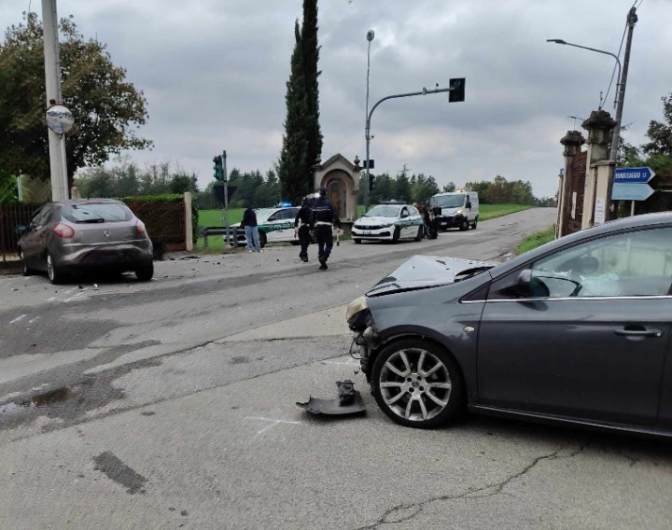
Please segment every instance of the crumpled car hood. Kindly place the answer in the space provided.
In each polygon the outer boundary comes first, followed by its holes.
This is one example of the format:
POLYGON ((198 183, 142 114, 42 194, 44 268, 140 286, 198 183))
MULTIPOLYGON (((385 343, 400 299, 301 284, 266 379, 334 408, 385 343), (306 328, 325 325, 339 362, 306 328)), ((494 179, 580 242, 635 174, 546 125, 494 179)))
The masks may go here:
POLYGON ((461 276, 480 269, 485 270, 492 268, 494 264, 482 261, 448 257, 426 256, 414 256, 377 284, 365 294, 370 297, 399 292, 446 285, 459 280, 461 276))

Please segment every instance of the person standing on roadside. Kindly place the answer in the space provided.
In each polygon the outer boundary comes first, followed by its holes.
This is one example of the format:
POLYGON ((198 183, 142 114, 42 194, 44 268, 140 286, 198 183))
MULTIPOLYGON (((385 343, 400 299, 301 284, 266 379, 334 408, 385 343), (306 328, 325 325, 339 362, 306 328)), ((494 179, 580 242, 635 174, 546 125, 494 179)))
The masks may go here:
POLYGON ((261 252, 259 237, 258 225, 255 210, 249 205, 244 212, 241 224, 245 229, 246 243, 246 247, 249 253, 256 252, 261 252))
POLYGON ((299 256, 302 261, 306 263, 308 262, 308 247, 311 242, 310 227, 311 210, 310 207, 309 198, 305 197, 295 219, 295 225, 294 229, 295 237, 298 237, 301 248, 299 256))
POLYGON ((333 231, 332 229, 334 225, 340 229, 340 221, 331 204, 326 197, 326 188, 322 186, 319 190, 319 197, 311 204, 311 230, 315 236, 318 244, 318 257, 320 264, 320 270, 328 270, 327 261, 333 247, 333 231))

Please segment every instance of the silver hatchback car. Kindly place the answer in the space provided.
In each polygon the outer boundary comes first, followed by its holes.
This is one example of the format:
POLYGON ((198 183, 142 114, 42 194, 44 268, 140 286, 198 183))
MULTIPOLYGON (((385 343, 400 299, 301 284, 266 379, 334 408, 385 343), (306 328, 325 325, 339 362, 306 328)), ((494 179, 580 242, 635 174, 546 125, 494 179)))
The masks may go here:
POLYGON ((134 271, 139 281, 150 281, 153 275, 153 253, 152 244, 144 225, 123 202, 110 199, 89 199, 68 201, 45 204, 36 211, 28 227, 17 227, 22 234, 18 242, 19 252, 25 276, 37 271, 46 271, 50 281, 55 284, 63 282, 71 273, 88 270, 124 272, 134 271))

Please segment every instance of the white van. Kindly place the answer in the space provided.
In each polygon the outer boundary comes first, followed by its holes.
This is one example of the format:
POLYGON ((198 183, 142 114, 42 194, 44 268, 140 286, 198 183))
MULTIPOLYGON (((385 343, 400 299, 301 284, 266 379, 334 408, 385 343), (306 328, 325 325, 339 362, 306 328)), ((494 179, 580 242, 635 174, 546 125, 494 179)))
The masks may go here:
POLYGON ((455 227, 465 231, 471 227, 475 229, 477 226, 479 214, 479 200, 477 192, 468 191, 464 192, 456 192, 442 193, 432 196, 428 205, 433 216, 436 229, 446 230, 455 227))

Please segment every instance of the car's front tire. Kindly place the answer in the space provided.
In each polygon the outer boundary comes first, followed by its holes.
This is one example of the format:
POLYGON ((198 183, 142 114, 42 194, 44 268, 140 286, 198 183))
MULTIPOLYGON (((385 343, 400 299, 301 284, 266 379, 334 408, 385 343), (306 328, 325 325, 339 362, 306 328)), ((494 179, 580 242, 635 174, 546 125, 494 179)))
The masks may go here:
POLYGON ((459 228, 459 230, 462 231, 467 231, 469 228, 469 223, 467 219, 466 218, 460 223, 459 228))
POLYGON ((379 406, 386 415, 395 422, 405 426, 426 429, 439 427, 453 420, 465 409, 465 395, 463 377, 456 362, 448 352, 431 342, 421 339, 401 339, 385 347, 377 357, 373 365, 371 382, 373 394, 379 406))
POLYGON ((259 238, 260 248, 264 249, 263 248, 267 245, 267 237, 265 232, 260 231, 259 234, 259 238))
POLYGON ((392 238, 392 243, 396 243, 395 244, 399 241, 400 237, 400 231, 399 227, 395 227, 392 238))
POLYGON ((22 272, 23 276, 28 276, 32 275, 34 271, 27 265, 27 262, 23 250, 20 250, 19 253, 20 260, 22 265, 22 272))
POLYGON ((478 217, 477 216, 474 220, 473 225, 472 223, 472 228, 475 229, 477 228, 478 221, 478 217))
POLYGON ((421 241, 423 237, 423 228, 421 225, 418 229, 417 235, 416 236, 414 240, 417 242, 421 241))

